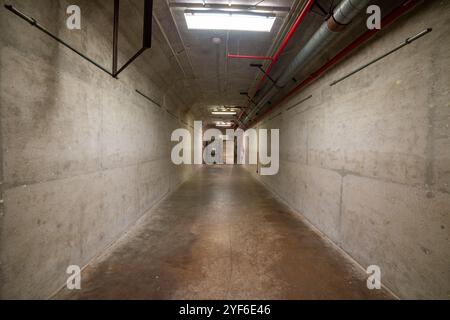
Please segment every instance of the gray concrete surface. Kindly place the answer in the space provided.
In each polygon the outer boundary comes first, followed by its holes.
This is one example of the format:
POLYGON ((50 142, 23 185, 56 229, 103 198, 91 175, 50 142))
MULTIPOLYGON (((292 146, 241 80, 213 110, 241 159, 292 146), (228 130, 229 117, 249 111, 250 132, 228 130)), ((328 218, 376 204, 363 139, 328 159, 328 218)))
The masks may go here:
MULTIPOLYGON (((65 283, 67 265, 85 266, 118 239, 158 202, 194 174, 195 167, 173 166, 170 161, 170 133, 176 128, 189 126, 194 119, 189 110, 203 116, 213 103, 241 103, 237 90, 247 90, 255 71, 242 70, 242 62, 224 63, 223 52, 256 49, 261 55, 270 46, 270 36, 260 41, 253 35, 242 37, 248 42, 241 44, 239 34, 231 33, 231 47, 213 48, 209 33, 181 37, 165 3, 156 6, 152 47, 115 80, 2 8, 5 3, 10 3, 32 16, 59 36, 106 67, 112 64, 112 3, 104 1, 1 0, 0 21, 0 206, 0 298, 48 298, 65 283), (82 31, 68 31, 65 26, 65 9, 71 3, 83 7, 82 31), (136 88, 158 102, 152 103, 135 93, 136 88)), ((280 173, 272 177, 258 177, 265 185, 345 251, 364 268, 373 264, 381 266, 383 283, 401 298, 450 298, 450 98, 449 48, 450 4, 448 0, 427 1, 418 9, 394 24, 317 82, 287 102, 281 115, 260 123, 259 127, 280 128, 281 156, 280 173), (434 28, 432 33, 334 87, 329 87, 329 83, 428 27, 434 28), (291 109, 287 109, 311 94, 313 98, 291 109)), ((135 239, 134 253, 139 253, 146 238, 159 240, 146 253, 156 260, 151 267, 155 274, 172 263, 165 294, 155 291, 159 285, 149 278, 150 288, 138 292, 144 297, 204 297, 199 292, 206 287, 208 297, 367 298, 360 282, 344 283, 342 279, 356 280, 357 273, 346 268, 351 264, 314 236, 261 188, 236 169, 229 171, 205 171, 189 183, 194 190, 177 193, 182 197, 157 208, 157 219, 144 224, 144 239, 135 239), (317 289, 297 272, 309 272, 326 260, 313 279, 331 271, 330 260, 339 264, 341 277, 317 289), (222 222, 233 232, 244 269, 229 272, 230 258, 215 255, 215 251, 229 253, 230 232, 220 228, 222 222), (169 226, 182 231, 185 223, 195 229, 183 234, 184 245, 166 244, 167 252, 154 252, 160 240, 172 235, 169 226), (241 196, 227 189, 233 186, 230 176, 247 185, 256 199, 257 193, 266 195, 255 208, 246 200, 244 189, 241 196), (196 197, 202 212, 175 219, 188 195, 196 197), (267 242, 264 248, 272 252, 282 248, 282 254, 268 259, 260 252, 251 250, 264 240, 264 234, 277 240, 273 248, 267 242), (226 207, 223 216, 215 217, 210 199, 233 202, 233 212, 226 207), (204 282, 192 273, 204 267, 213 273, 210 282, 204 282), (305 235, 314 239, 315 250, 304 253, 302 239, 305 235), (257 287, 247 286, 240 292, 233 281, 241 281, 261 281, 257 287), (301 260, 318 252, 327 259, 301 260), (253 211, 260 205, 267 211, 265 217, 253 211), (202 198, 200 194, 208 185, 211 198, 202 198), (281 265, 285 268, 281 274, 270 268, 281 265), (258 229, 251 219, 255 219, 267 229, 258 229), (228 190, 230 197, 220 196, 221 188, 228 190), (261 269, 253 265, 251 259, 261 262, 261 269), (184 261, 189 269, 177 270, 184 261), (287 231, 290 237, 277 237, 287 231), (235 216, 240 212, 247 213, 244 217, 235 216), (202 241, 192 242, 197 235, 202 241)), ((121 3, 120 65, 138 50, 141 42, 142 0, 121 3)), ((309 18, 298 39, 308 38, 320 17, 309 18)), ((109 296, 105 286, 80 296, 109 296)), ((108 270, 89 265, 93 273, 104 271, 103 280, 108 280, 108 270)))
MULTIPOLYGON (((66 269, 69 265, 85 265, 121 235, 160 199, 174 189, 192 173, 192 167, 174 167, 170 161, 170 132, 185 125, 165 111, 165 107, 186 122, 192 120, 181 112, 188 107, 180 88, 174 96, 174 84, 182 76, 158 27, 154 27, 154 46, 119 76, 116 81, 4 9, 3 5, 8 2, 32 16, 55 33, 109 69, 112 60, 112 3, 101 1, 1 1, 0 18, 0 89, 3 187, 3 202, 0 220, 0 297, 5 298, 47 298, 65 283, 66 269), (70 4, 79 4, 82 9, 82 30, 69 32, 65 26, 65 9, 70 4), (136 94, 136 88, 162 104, 162 109, 136 94)), ((141 0, 122 4, 120 43, 120 65, 139 49, 142 25, 141 0)))
MULTIPOLYGON (((363 266, 376 265, 381 266, 383 283, 401 298, 450 298, 450 105, 449 101, 450 29, 450 1, 430 1, 382 32, 372 41, 313 85, 294 97, 283 106, 281 115, 270 120, 264 120, 258 126, 262 128, 280 128, 281 157, 280 174, 272 177, 260 177, 263 182, 363 266), (435 29, 429 35, 333 87, 328 86, 331 82, 390 49, 426 28, 435 29), (311 94, 313 98, 291 109, 286 110, 311 94)), ((256 171, 254 167, 248 167, 252 172, 256 171)))
POLYGON ((393 299, 385 290, 368 290, 365 273, 309 227, 294 212, 284 205, 249 173, 241 166, 205 166, 176 191, 143 217, 139 224, 106 253, 87 267, 82 274, 82 289, 73 291, 63 289, 53 299, 393 299))

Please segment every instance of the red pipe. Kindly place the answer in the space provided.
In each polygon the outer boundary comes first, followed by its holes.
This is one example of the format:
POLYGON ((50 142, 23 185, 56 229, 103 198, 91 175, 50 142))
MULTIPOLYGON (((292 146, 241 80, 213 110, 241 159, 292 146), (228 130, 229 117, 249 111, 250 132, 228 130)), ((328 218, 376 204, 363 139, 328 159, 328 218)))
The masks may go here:
MULTIPOLYGON (((305 6, 299 16, 290 30, 287 35, 283 42, 274 56, 272 62, 266 71, 266 74, 269 74, 272 69, 274 65, 278 60, 287 45, 295 33, 301 23, 311 9, 314 4, 315 0, 308 0, 307 4, 305 6)), ((265 75, 263 79, 267 78, 266 77, 265 75)))
MULTIPOLYGON (((341 51, 334 57, 294 88, 285 96, 275 103, 272 108, 268 109, 259 117, 250 123, 249 127, 262 120, 265 116, 273 111, 294 94, 298 93, 298 91, 307 86, 316 80, 321 76, 329 69, 338 63, 376 34, 381 30, 376 29, 365 32, 348 46, 341 51)), ((407 0, 382 20, 382 29, 388 26, 405 13, 423 1, 424 0, 407 0)))
POLYGON ((271 57, 263 56, 245 55, 232 54, 228 54, 228 58, 243 59, 263 60, 273 60, 273 58, 271 57))
MULTIPOLYGON (((259 82, 255 90, 255 93, 252 98, 253 100, 257 92, 261 89, 262 85, 267 78, 267 76, 270 72, 281 55, 288 43, 291 39, 297 30, 299 26, 308 13, 311 9, 314 4, 315 0, 309 0, 305 6, 297 19, 292 27, 289 31, 284 40, 275 54, 271 59, 272 60, 266 71, 264 75, 259 82)), ((244 111, 240 114, 238 119, 240 119, 244 113, 244 111)))

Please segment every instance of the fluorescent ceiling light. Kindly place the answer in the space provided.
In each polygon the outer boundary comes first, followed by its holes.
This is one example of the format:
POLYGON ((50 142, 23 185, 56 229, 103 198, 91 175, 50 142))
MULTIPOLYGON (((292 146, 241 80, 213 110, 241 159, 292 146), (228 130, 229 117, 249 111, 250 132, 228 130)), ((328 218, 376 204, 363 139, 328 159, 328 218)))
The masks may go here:
POLYGON ((235 111, 213 111, 212 114, 215 115, 235 115, 238 113, 235 111))
POLYGON ((230 127, 234 124, 230 122, 216 122, 216 126, 219 127, 230 127))
POLYGON ((247 12, 243 13, 242 12, 220 11, 197 11, 187 10, 185 13, 185 18, 187 23, 188 29, 207 30, 234 30, 251 31, 270 32, 274 23, 276 18, 274 15, 266 14, 259 14, 247 12))

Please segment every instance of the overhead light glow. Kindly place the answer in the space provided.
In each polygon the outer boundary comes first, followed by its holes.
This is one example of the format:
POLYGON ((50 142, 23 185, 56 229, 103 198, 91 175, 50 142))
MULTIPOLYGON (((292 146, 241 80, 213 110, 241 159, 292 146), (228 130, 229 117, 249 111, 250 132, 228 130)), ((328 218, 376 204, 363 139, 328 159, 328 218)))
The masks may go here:
POLYGON ((235 111, 213 111, 212 114, 215 115, 235 115, 238 113, 235 111))
POLYGON ((185 18, 187 23, 188 29, 201 30, 233 30, 250 31, 269 32, 271 31, 276 18, 274 15, 266 14, 259 14, 247 12, 217 11, 197 11, 187 10, 185 13, 185 18))
POLYGON ((216 126, 219 127, 230 127, 234 124, 230 122, 216 122, 216 126))

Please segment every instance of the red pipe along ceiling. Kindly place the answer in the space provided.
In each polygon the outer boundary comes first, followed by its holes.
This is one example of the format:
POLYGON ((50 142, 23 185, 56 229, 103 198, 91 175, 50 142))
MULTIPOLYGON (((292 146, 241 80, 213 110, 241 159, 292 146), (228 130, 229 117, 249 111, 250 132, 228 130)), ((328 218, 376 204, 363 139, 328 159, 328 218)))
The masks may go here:
MULTIPOLYGON (((256 87, 255 92, 252 99, 255 98, 256 93, 260 90, 264 82, 267 78, 267 76, 271 71, 275 64, 279 59, 282 53, 289 42, 297 30, 299 26, 308 13, 311 9, 314 4, 315 0, 309 0, 305 6, 297 19, 292 27, 289 31, 279 48, 273 57, 269 58, 272 60, 266 71, 264 76, 261 79, 256 87)), ((239 116, 238 120, 240 120, 245 111, 243 111, 239 116)))
POLYGON ((264 112, 256 119, 250 123, 247 127, 251 127, 256 123, 260 121, 266 116, 280 106, 294 94, 298 93, 302 89, 312 83, 316 80, 332 67, 338 63, 363 44, 384 28, 387 27, 408 11, 423 1, 424 0, 407 0, 382 20, 382 26, 381 30, 376 29, 367 31, 359 37, 348 46, 341 51, 334 57, 294 88, 285 96, 273 104, 273 106, 264 112))

